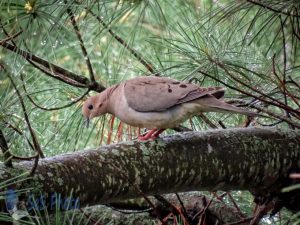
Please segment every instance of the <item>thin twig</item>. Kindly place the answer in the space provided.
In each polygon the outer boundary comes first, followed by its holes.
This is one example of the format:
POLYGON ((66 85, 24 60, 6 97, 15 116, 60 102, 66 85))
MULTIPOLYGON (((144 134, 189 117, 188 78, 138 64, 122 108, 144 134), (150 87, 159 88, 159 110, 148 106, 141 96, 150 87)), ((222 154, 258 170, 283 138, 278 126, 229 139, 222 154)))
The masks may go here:
POLYGON ((290 119, 273 112, 269 110, 264 107, 258 106, 259 105, 249 104, 242 100, 238 99, 233 99, 230 101, 227 102, 230 103, 237 103, 241 104, 246 105, 249 107, 256 109, 269 115, 277 119, 279 119, 288 123, 300 129, 300 124, 299 124, 295 122, 290 119))
POLYGON ((217 126, 211 121, 210 120, 207 116, 202 113, 200 113, 200 114, 195 117, 197 117, 206 123, 209 127, 213 129, 217 129, 219 127, 217 126))
POLYGON ((35 154, 37 155, 33 158, 35 159, 34 162, 34 163, 30 172, 30 175, 28 176, 33 176, 38 166, 39 158, 39 154, 35 154))
POLYGON ((218 123, 222 128, 223 129, 227 129, 226 125, 221 121, 218 121, 218 123))
POLYGON ((255 95, 233 86, 228 84, 220 79, 216 78, 216 77, 209 74, 199 69, 198 72, 201 73, 206 76, 217 81, 227 87, 237 91, 246 95, 252 97, 268 104, 276 106, 280 108, 287 109, 293 112, 298 115, 300 115, 300 113, 299 111, 289 107, 290 106, 285 106, 283 103, 279 104, 275 102, 267 100, 259 96, 257 96, 255 95))
POLYGON ((26 123, 29 129, 29 131, 31 135, 35 151, 38 153, 41 158, 45 158, 45 157, 42 150, 37 138, 33 129, 30 122, 25 105, 25 104, 21 95, 15 83, 9 73, 7 72, 6 74, 9 78, 18 96, 23 112, 26 123))
POLYGON ((124 41, 121 37, 114 33, 110 27, 102 20, 102 18, 97 15, 90 9, 86 7, 85 9, 99 21, 108 31, 112 36, 114 38, 130 52, 142 65, 144 65, 147 70, 152 74, 159 75, 156 68, 151 63, 144 60, 140 53, 139 53, 135 50, 129 46, 129 44, 124 41))
POLYGON ((245 215, 244 214, 241 210, 236 202, 232 196, 230 192, 227 192, 229 198, 233 204, 238 213, 241 217, 245 218, 245 215))
POLYGON ((234 222, 225 224, 228 225, 236 225, 240 224, 247 223, 253 219, 253 217, 247 217, 249 218, 245 218, 241 220, 234 222))
POLYGON ((70 7, 68 7, 67 10, 67 12, 69 16, 74 29, 77 37, 80 43, 80 45, 83 55, 85 59, 86 63, 89 73, 90 78, 93 84, 94 83, 96 82, 95 78, 94 73, 91 62, 89 57, 85 46, 78 26, 74 15, 70 7))
POLYGON ((83 212, 85 211, 81 208, 79 209, 82 214, 89 220, 96 225, 102 225, 100 224, 99 224, 98 220, 97 222, 94 218, 93 219, 91 214, 87 214, 86 212, 83 212))
MULTIPOLYGON (((272 58, 272 67, 273 73, 276 77, 280 83, 279 89, 283 88, 284 95, 286 98, 286 94, 287 95, 293 100, 296 105, 300 108, 300 105, 298 101, 295 96, 291 93, 289 91, 286 87, 286 83, 287 83, 286 81, 282 81, 276 71, 275 64, 275 53, 272 58)), ((285 99, 287 105, 287 100, 285 97, 285 99)), ((290 119, 290 116, 289 117, 290 119)))
POLYGON ((23 31, 22 30, 20 31, 15 34, 11 36, 9 36, 6 38, 2 40, 0 40, 0 45, 3 43, 10 41, 20 35, 23 31))
MULTIPOLYGON (((182 214, 180 210, 174 205, 165 198, 163 196, 159 195, 154 195, 155 198, 160 202, 167 208, 171 208, 173 213, 176 212, 177 215, 181 215, 182 214)), ((186 212, 186 215, 183 215, 184 224, 189 224, 188 221, 188 217, 186 212)))
POLYGON ((37 154, 33 156, 25 157, 19 156, 12 154, 13 159, 18 160, 26 161, 30 161, 36 158, 38 154, 37 154))
POLYGON ((7 167, 13 167, 12 161, 11 159, 12 157, 8 147, 7 141, 6 140, 4 134, 0 128, 0 147, 2 151, 4 159, 4 165, 7 167))
MULTIPOLYGON (((298 33, 300 29, 299 26, 298 22, 300 21, 296 20, 296 25, 294 25, 294 18, 290 17, 291 25, 293 33, 300 42, 300 33, 298 33)), ((297 9, 295 6, 295 10, 297 11, 297 9)))
POLYGON ((75 99, 71 101, 67 104, 62 106, 50 108, 43 107, 39 105, 31 98, 30 94, 27 93, 27 89, 26 88, 22 72, 21 75, 21 79, 23 83, 23 88, 26 94, 26 96, 33 105, 40 109, 47 111, 53 111, 63 109, 72 106, 74 104, 75 104, 81 100, 89 93, 90 89, 89 89, 82 95, 75 99))
MULTIPOLYGON (((283 103, 277 99, 266 94, 261 91, 254 88, 250 85, 244 82, 237 78, 232 74, 229 71, 222 62, 213 59, 209 57, 209 60, 214 63, 218 66, 223 69, 226 74, 228 75, 234 80, 238 82, 244 86, 266 98, 268 98, 274 102, 267 101, 272 105, 275 105, 286 110, 292 111, 298 115, 300 115, 300 111, 294 109, 283 103)), ((264 101, 266 101, 265 99, 264 101)), ((253 95, 252 96, 253 98, 253 95)))
POLYGON ((290 75, 289 78, 293 84, 299 88, 300 91, 300 84, 299 84, 294 80, 293 79, 290 75))
MULTIPOLYGON (((193 220, 199 216, 200 215, 206 212, 206 211, 209 207, 213 201, 213 200, 215 196, 214 197, 210 199, 209 203, 204 206, 203 204, 204 208, 195 214, 192 219, 193 220)), ((204 197, 205 201, 206 203, 206 197, 204 197)))
POLYGON ((282 21, 282 17, 280 16, 279 15, 281 27, 283 46, 283 61, 284 65, 283 72, 283 82, 284 86, 286 82, 286 77, 287 63, 287 59, 286 44, 286 40, 285 36, 284 27, 286 20, 282 21))
POLYGON ((246 0, 249 2, 255 5, 257 5, 261 7, 277 13, 283 14, 288 16, 297 17, 298 17, 299 19, 300 15, 288 13, 289 12, 284 12, 273 8, 269 6, 253 0, 246 0))
MULTIPOLYGON (((284 26, 287 19, 287 16, 286 18, 283 22, 282 19, 282 18, 279 14, 281 29, 282 34, 283 48, 283 64, 284 62, 283 71, 283 78, 282 82, 283 90, 284 101, 286 105, 288 105, 287 96, 286 79, 287 61, 286 43, 286 40, 284 30, 284 26)), ((286 114, 288 118, 291 118, 290 114, 288 110, 286 110, 286 114)), ((296 129, 294 127, 290 125, 291 130, 292 129, 296 129)))
POLYGON ((143 197, 153 210, 153 211, 157 213, 157 216, 159 220, 160 220, 163 225, 167 225, 163 219, 162 219, 157 210, 157 209, 150 199, 146 196, 137 184, 131 182, 128 175, 125 171, 121 170, 121 169, 114 165, 114 163, 109 162, 105 161, 105 163, 107 163, 113 167, 117 171, 118 171, 121 176, 121 178, 125 179, 128 183, 132 185, 141 196, 143 197))
MULTIPOLYGON (((9 122, 5 121, 4 123, 10 128, 16 132, 20 135, 24 135, 22 131, 16 127, 15 127, 11 124, 9 122)), ((34 146, 33 145, 30 141, 26 136, 24 136, 25 138, 32 150, 34 150, 34 146)))
POLYGON ((183 213, 185 217, 189 222, 190 223, 191 222, 186 209, 178 193, 175 193, 176 196, 180 204, 183 211, 183 213))

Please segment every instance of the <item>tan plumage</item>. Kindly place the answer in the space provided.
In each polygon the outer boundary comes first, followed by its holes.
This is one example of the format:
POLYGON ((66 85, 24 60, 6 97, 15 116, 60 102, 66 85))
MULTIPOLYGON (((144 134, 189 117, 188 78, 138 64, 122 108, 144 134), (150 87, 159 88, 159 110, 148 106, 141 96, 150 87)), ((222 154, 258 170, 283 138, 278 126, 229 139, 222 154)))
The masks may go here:
POLYGON ((225 90, 221 87, 200 87, 194 84, 183 82, 169 78, 150 76, 144 76, 125 81, 125 82, 115 85, 96 95, 88 98, 84 104, 82 110, 84 117, 88 120, 106 113, 111 113, 129 125, 151 129, 164 129, 174 127, 192 116, 201 112, 217 111, 224 112, 233 112, 253 116, 258 114, 230 105, 219 99, 224 95, 225 90))

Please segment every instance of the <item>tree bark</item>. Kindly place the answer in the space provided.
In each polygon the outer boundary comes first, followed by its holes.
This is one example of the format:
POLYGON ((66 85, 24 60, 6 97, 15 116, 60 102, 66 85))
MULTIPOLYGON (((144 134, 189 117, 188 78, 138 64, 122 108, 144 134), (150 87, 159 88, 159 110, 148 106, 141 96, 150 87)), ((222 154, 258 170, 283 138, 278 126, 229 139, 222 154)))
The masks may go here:
MULTIPOLYGON (((241 128, 237 129, 216 130, 201 132, 186 132, 160 138, 154 141, 141 142, 135 141, 130 141, 83 151, 61 155, 40 160, 34 176, 30 179, 16 184, 16 189, 34 187, 40 193, 50 194, 56 192, 67 197, 72 192, 73 196, 79 197, 81 206, 118 201, 130 198, 140 197, 141 192, 147 195, 202 190, 249 190, 258 193, 279 193, 282 187, 286 185, 289 173, 299 171, 300 165, 300 131, 256 128, 241 128)), ((32 170, 33 162, 15 163, 13 169, 0 165, 0 184, 19 173, 32 170)))

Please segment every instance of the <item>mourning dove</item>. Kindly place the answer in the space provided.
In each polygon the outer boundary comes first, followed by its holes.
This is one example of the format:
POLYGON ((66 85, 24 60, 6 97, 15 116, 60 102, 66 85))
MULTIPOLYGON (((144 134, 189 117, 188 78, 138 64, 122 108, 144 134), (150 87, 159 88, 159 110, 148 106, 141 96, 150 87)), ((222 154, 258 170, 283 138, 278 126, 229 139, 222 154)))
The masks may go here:
POLYGON ((134 78, 108 88, 104 91, 96 95, 89 97, 83 104, 82 112, 88 123, 93 118, 108 113, 113 114, 125 123, 133 126, 150 129, 150 131, 144 136, 140 136, 138 140, 146 140, 150 138, 155 139, 165 128, 173 128, 194 115, 204 112, 231 112, 243 114, 250 116, 257 116, 257 114, 231 105, 219 99, 224 96, 225 91, 223 87, 200 87, 192 83, 188 83, 165 77, 147 76, 134 78))

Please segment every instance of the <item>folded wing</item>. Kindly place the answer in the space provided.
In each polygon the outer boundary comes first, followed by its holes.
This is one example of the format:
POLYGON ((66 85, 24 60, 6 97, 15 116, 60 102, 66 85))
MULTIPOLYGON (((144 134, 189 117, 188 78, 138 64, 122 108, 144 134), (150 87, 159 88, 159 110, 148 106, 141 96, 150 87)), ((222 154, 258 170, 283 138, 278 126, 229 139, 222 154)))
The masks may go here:
POLYGON ((224 93, 224 88, 220 87, 200 87, 194 84, 183 82, 178 81, 170 78, 149 76, 145 76, 126 81, 124 85, 124 92, 128 105, 133 109, 137 111, 144 112, 163 111, 180 104, 191 101, 208 96, 213 96, 217 98, 223 97, 224 93))

